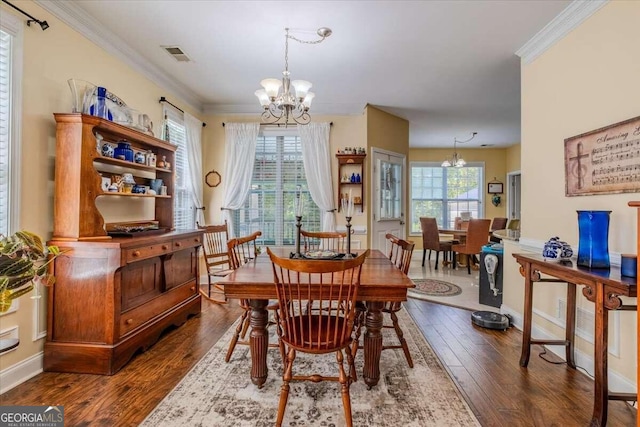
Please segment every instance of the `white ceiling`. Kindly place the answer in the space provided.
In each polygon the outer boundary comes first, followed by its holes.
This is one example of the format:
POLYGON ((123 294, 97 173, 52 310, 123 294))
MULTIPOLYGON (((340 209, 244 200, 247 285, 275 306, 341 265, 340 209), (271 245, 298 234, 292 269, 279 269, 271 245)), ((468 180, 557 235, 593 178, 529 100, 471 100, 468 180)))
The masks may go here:
POLYGON ((242 113, 260 115, 261 109, 254 93, 263 77, 280 78, 284 65, 284 27, 305 30, 295 36, 313 40, 317 28, 324 26, 333 29, 333 35, 317 46, 289 41, 289 68, 292 78, 312 81, 316 95, 311 110, 313 114, 362 114, 365 104, 371 104, 410 121, 410 147, 451 147, 454 137, 465 139, 475 130, 479 135, 464 147, 476 147, 481 145, 506 146, 520 142, 520 58, 514 53, 570 4, 570 0, 534 1, 282 1, 168 1, 158 0, 114 1, 76 0, 62 4, 87 24, 138 57, 152 72, 175 82, 173 89, 202 111, 210 113, 242 113), (176 62, 161 46, 178 46, 194 61, 189 63, 176 62))

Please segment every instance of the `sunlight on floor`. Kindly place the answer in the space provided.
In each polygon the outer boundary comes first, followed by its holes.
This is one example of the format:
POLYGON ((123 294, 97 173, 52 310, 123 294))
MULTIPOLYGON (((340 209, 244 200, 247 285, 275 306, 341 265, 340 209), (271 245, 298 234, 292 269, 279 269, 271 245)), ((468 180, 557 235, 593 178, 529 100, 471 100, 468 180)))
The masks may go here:
POLYGON ((459 267, 453 270, 450 266, 442 267, 441 260, 437 270, 435 270, 435 254, 432 254, 431 262, 428 259, 428 252, 424 267, 421 266, 422 260, 422 250, 416 250, 413 255, 410 269, 408 275, 411 278, 427 278, 443 280, 457 285, 462 288, 462 293, 455 296, 433 297, 428 297, 429 301, 475 310, 486 310, 496 312, 500 312, 499 308, 481 304, 479 302, 479 271, 473 269, 469 276, 466 267, 459 267))

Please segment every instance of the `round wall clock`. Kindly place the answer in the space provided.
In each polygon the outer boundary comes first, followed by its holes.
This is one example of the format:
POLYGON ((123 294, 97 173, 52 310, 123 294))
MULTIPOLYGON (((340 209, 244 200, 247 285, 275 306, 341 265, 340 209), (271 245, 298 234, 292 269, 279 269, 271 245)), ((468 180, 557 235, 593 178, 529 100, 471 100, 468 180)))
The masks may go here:
POLYGON ((211 187, 217 187, 221 182, 221 176, 217 171, 213 170, 206 174, 205 179, 206 184, 211 187))

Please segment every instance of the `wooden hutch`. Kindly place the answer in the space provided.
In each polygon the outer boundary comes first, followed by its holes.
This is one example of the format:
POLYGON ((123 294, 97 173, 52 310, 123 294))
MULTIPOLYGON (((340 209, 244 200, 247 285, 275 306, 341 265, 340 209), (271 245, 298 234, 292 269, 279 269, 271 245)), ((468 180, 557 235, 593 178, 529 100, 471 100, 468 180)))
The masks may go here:
POLYGON ((44 348, 44 370, 112 375, 124 366, 136 352, 145 350, 158 340, 163 331, 170 326, 183 324, 188 317, 200 313, 201 301, 198 289, 198 250, 202 241, 201 231, 173 231, 173 198, 175 175, 175 146, 136 130, 97 117, 80 114, 54 114, 57 125, 53 239, 48 243, 59 247, 65 253, 56 259, 53 267, 56 283, 48 290, 47 337, 44 348), (126 213, 135 199, 153 203, 154 218, 139 218, 157 224, 160 229, 140 232, 123 237, 112 237, 106 232, 114 226, 105 222, 97 201, 105 198, 126 213), (148 185, 151 179, 162 179, 167 187, 167 195, 109 192, 102 185, 102 173, 112 173, 114 168, 132 174, 138 184, 148 185), (155 154, 159 160, 163 156, 170 167, 159 167, 103 156, 100 145, 104 142, 114 144, 121 140, 127 140, 135 151, 155 154))

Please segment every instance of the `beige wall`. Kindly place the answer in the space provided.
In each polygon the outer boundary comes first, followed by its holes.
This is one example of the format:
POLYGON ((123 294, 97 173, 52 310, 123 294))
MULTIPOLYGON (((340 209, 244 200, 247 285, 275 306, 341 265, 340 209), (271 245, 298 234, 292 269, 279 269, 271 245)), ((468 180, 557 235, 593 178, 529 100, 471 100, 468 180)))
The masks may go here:
MULTIPOLYGON (((20 8, 40 19, 48 21, 51 27, 44 32, 38 26, 24 27, 22 95, 22 126, 21 205, 20 228, 32 231, 47 239, 52 236, 53 224, 53 187, 65 183, 54 183, 55 145, 55 129, 54 112, 71 112, 72 99, 67 80, 71 78, 82 79, 103 86, 120 97, 131 107, 148 114, 155 125, 154 131, 159 134, 162 106, 158 102, 160 96, 167 96, 175 104, 185 107, 179 98, 164 90, 97 46, 32 2, 20 2, 20 8)), ((45 327, 45 298, 41 300, 39 325, 34 329, 34 302, 29 295, 20 298, 19 311, 0 317, 0 331, 18 325, 20 334, 20 345, 16 350, 0 356, 0 371, 39 353, 43 347, 43 339, 33 340, 34 330, 42 331, 45 327)), ((0 12, 13 14, 25 23, 25 18, 3 4, 0 12)), ((198 113, 185 108, 191 113, 200 117, 198 113)))
MULTIPOLYGON (((608 3, 530 64, 522 64, 522 144, 521 148, 522 194, 522 240, 532 247, 538 247, 551 236, 559 236, 571 244, 577 252, 578 231, 576 210, 612 210, 609 237, 609 249, 611 253, 637 253, 637 234, 636 211, 627 206, 628 201, 640 199, 640 194, 615 194, 574 197, 565 197, 563 144, 564 139, 640 115, 639 105, 640 47, 640 2, 614 1, 608 3)), ((609 368, 635 384, 636 368, 637 329, 635 312, 621 312, 620 317, 620 356, 609 354, 609 368)), ((523 280, 518 274, 512 257, 506 252, 504 305, 521 313, 523 280)), ((563 286, 547 286, 537 289, 534 298, 535 309, 548 318, 554 318, 558 299, 564 291, 563 286)), ((534 326, 556 337, 563 337, 563 331, 541 316, 534 316, 534 326)), ((593 350, 590 344, 579 339, 578 350, 592 357, 593 350)), ((593 311, 593 305, 579 294, 578 305, 586 310, 593 311)), ((509 251, 523 251, 516 247, 509 251)))
POLYGON ((517 144, 507 148, 506 151, 506 172, 509 173, 517 171, 520 171, 521 167, 521 145, 517 144))

